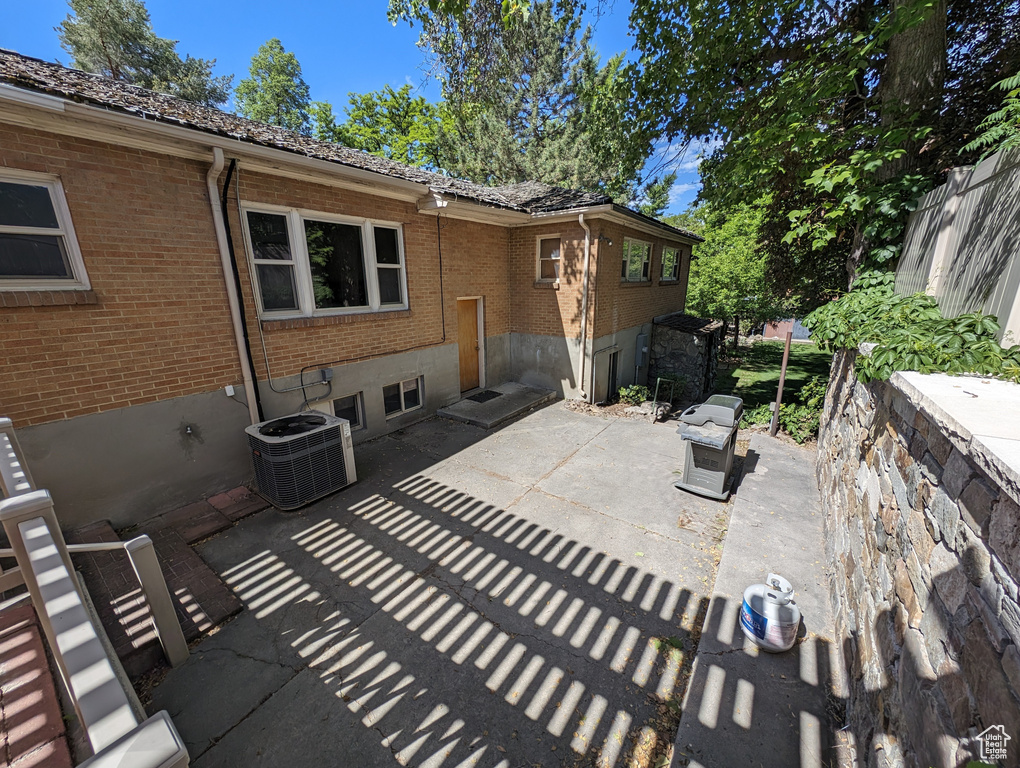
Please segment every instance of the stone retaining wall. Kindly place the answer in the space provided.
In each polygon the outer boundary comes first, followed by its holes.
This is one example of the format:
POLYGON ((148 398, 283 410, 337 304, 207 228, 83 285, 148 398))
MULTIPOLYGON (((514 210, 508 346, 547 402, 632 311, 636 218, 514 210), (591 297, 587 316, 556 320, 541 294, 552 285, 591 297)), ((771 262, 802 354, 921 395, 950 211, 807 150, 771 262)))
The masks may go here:
POLYGON ((652 331, 648 378, 648 387, 654 391, 657 377, 680 377, 685 381, 684 392, 676 392, 676 400, 695 402, 702 400, 714 391, 716 384, 719 352, 723 337, 721 323, 684 316, 678 321, 675 315, 667 318, 656 318, 652 331))
POLYGON ((856 741, 861 766, 959 766, 979 757, 979 733, 1000 724, 1011 738, 1006 766, 1020 764, 1020 613, 1017 582, 1020 578, 1020 511, 1018 486, 1000 474, 994 480, 985 469, 990 465, 973 447, 966 430, 954 430, 952 419, 933 411, 895 375, 891 382, 859 383, 853 372, 853 354, 838 353, 835 360, 819 437, 817 472, 826 519, 826 562, 832 578, 832 599, 847 675, 846 720, 856 741))

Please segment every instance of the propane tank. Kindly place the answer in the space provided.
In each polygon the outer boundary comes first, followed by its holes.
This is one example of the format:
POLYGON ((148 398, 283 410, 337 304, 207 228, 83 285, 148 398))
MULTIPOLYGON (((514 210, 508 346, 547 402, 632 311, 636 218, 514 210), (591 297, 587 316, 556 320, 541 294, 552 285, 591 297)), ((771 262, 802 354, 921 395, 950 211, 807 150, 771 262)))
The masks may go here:
POLYGON ((789 581, 777 574, 769 573, 765 584, 756 584, 747 588, 744 593, 740 616, 740 623, 747 638, 767 652, 782 652, 790 649, 794 644, 798 630, 801 616, 799 608, 793 600, 794 590, 789 581))

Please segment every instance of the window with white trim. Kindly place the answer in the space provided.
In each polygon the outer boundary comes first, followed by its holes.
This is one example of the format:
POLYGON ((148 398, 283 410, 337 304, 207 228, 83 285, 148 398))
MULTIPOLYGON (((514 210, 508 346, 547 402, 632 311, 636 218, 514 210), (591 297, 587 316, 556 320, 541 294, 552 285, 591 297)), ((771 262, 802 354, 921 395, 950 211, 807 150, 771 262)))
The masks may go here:
POLYGON ((384 409, 387 418, 421 408, 423 403, 422 392, 422 378, 416 378, 385 386, 383 390, 384 409))
POLYGON ((59 179, 55 176, 0 169, 0 290, 82 290, 90 287, 59 179))
POLYGON ((537 239, 537 248, 538 268, 537 279, 542 282, 557 282, 560 276, 561 254, 561 243, 559 234, 552 236, 542 236, 537 239))
POLYGON ((642 282, 650 280, 650 265, 651 243, 628 238, 624 238, 623 244, 621 280, 625 282, 642 282))
POLYGON ((362 393, 358 393, 338 398, 332 399, 333 414, 338 417, 345 419, 349 422, 351 430, 356 430, 365 427, 364 423, 362 399, 362 393))
POLYGON ((679 273, 681 258, 681 253, 680 249, 673 247, 664 247, 662 252, 660 281, 677 281, 679 278, 679 273))
POLYGON ((407 299, 402 230, 398 224, 271 207, 249 206, 245 208, 245 225, 250 256, 254 269, 261 313, 267 316, 338 314, 348 312, 365 312, 407 308, 407 299))

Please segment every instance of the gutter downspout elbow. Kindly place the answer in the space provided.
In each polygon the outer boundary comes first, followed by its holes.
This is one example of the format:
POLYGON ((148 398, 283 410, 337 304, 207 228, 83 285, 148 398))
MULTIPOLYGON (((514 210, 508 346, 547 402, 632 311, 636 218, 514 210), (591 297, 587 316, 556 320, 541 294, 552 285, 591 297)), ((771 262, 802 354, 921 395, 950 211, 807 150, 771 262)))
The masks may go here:
POLYGON ((259 423, 258 409, 252 372, 248 359, 247 349, 242 328, 240 303, 232 271, 225 224, 220 204, 217 183, 224 164, 223 150, 217 147, 213 151, 213 161, 206 176, 207 186, 216 237, 221 263, 236 347, 240 364, 251 424, 259 423))
POLYGON ((589 395, 585 393, 585 373, 587 353, 586 345, 588 304, 588 287, 590 267, 591 246, 590 229, 584 220, 584 214, 580 213, 578 217, 579 225, 585 230, 584 261, 583 268, 580 333, 578 388, 583 400, 590 401, 589 395))

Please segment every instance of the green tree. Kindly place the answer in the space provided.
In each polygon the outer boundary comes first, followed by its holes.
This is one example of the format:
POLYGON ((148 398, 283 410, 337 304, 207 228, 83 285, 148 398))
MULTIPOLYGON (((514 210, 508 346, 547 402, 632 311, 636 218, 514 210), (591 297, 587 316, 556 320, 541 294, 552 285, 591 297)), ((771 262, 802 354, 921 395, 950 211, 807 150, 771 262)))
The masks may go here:
POLYGON ((828 298, 863 262, 893 264, 905 221, 914 201, 958 160, 957 150, 988 110, 988 88, 1005 62, 1016 61, 1020 52, 1020 7, 998 0, 758 0, 738 13, 721 0, 636 0, 632 20, 641 62, 632 72, 640 121, 666 136, 717 140, 720 146, 703 166, 704 198, 720 209, 754 202, 764 188, 772 193, 761 224, 761 243, 773 278, 813 303, 828 298))
POLYGON ((310 108, 309 89, 302 76, 301 67, 295 55, 286 51, 278 38, 274 38, 261 45, 252 59, 248 77, 240 81, 235 92, 235 102, 239 113, 245 117, 259 122, 282 127, 308 135, 312 130, 310 108))
POLYGON ((983 132, 964 148, 965 152, 983 151, 985 156, 1001 150, 1020 148, 1020 72, 996 84, 996 89, 1006 91, 1001 108, 989 115, 977 128, 983 132))
POLYGON ((573 0, 546 0, 529 5, 530 13, 518 13, 503 24, 503 6, 491 2, 432 3, 392 0, 390 18, 402 18, 422 26, 419 45, 431 54, 451 119, 442 132, 442 144, 450 172, 483 183, 504 184, 533 179, 560 186, 603 192, 623 202, 637 197, 640 170, 651 149, 651 134, 633 128, 626 116, 629 87, 621 54, 602 65, 591 43, 591 30, 581 25, 582 4, 573 0))
POLYGON ((331 103, 323 101, 314 101, 308 107, 309 118, 312 126, 311 135, 318 140, 333 143, 341 143, 336 117, 331 103))
POLYGON ((707 204, 695 206, 683 214, 665 219, 672 225, 694 231, 704 237, 704 242, 695 246, 689 277, 686 311, 695 315, 730 321, 739 319, 754 326, 789 313, 789 303, 776 293, 768 278, 766 257, 759 249, 760 229, 768 199, 756 206, 742 205, 730 211, 720 211, 707 204))
POLYGON ((406 84, 397 90, 388 85, 378 91, 361 94, 351 93, 345 110, 346 120, 337 127, 335 140, 347 146, 410 165, 437 170, 445 166, 440 145, 440 134, 444 116, 443 107, 428 102, 423 96, 412 96, 412 86, 406 84))
POLYGON ((637 208, 644 215, 655 218, 660 218, 670 203, 671 190, 678 176, 674 171, 659 178, 654 178, 644 186, 637 208))
POLYGON ((216 61, 185 56, 183 60, 176 50, 177 41, 159 37, 154 32, 148 11, 141 0, 69 0, 71 12, 56 29, 61 45, 72 57, 72 65, 80 69, 209 106, 222 106, 229 98, 233 75, 214 77, 211 72, 216 61))

